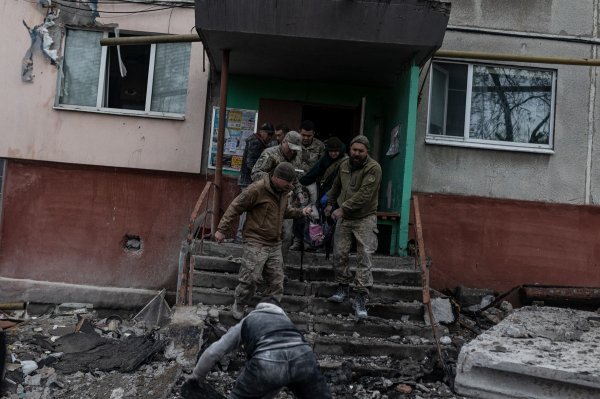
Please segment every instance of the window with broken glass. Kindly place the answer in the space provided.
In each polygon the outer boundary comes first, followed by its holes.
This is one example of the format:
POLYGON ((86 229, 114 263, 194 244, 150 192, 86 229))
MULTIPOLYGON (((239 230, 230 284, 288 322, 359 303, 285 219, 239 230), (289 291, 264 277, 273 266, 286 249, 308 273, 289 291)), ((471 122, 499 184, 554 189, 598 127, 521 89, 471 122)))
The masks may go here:
MULTIPOLYGON (((62 70, 56 104, 56 108, 71 109, 95 112, 101 112, 183 119, 186 108, 191 43, 167 43, 143 45, 113 46, 100 46, 100 40, 104 37, 114 37, 114 33, 84 30, 70 29, 66 33, 62 70)), ((122 33, 121 37, 133 36, 122 33)))
POLYGON ((429 101, 426 143, 548 153, 553 153, 553 127, 556 72, 553 70, 445 61, 433 61, 430 74, 429 101))

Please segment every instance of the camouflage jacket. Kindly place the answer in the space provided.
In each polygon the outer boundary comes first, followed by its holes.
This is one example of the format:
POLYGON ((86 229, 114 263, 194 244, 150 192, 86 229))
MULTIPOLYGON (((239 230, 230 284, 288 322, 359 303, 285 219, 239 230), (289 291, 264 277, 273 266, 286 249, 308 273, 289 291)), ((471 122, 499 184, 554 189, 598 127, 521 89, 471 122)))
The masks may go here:
POLYGON ((359 219, 376 214, 378 205, 378 196, 382 175, 381 167, 378 162, 368 156, 365 164, 357 168, 353 168, 350 161, 350 158, 346 158, 340 165, 337 177, 328 193, 328 203, 333 204, 337 203, 344 211, 344 218, 351 220, 359 219))
POLYGON ((243 229, 244 240, 271 246, 281 243, 283 220, 287 218, 299 218, 303 216, 302 209, 289 207, 289 194, 278 193, 271 186, 270 177, 267 175, 253 183, 244 191, 234 199, 225 212, 219 223, 217 230, 222 233, 227 235, 231 229, 233 220, 242 213, 246 211, 246 219, 243 229))
POLYGON ((323 142, 315 138, 314 137, 311 145, 307 146, 302 146, 300 169, 301 169, 306 173, 311 170, 325 152, 325 146, 323 142))
POLYGON ((252 183, 251 175, 252 169, 265 148, 267 147, 266 143, 262 141, 260 137, 254 134, 246 139, 239 179, 238 181, 238 185, 243 186, 247 186, 252 183))
MULTIPOLYGON (((292 160, 288 160, 281 149, 281 145, 274 147, 270 147, 264 150, 252 169, 252 180, 255 182, 272 173, 277 165, 282 162, 289 162, 297 169, 301 169, 301 160, 299 155, 296 155, 292 160)), ((295 178, 294 185, 294 194, 301 192, 301 185, 295 178)))

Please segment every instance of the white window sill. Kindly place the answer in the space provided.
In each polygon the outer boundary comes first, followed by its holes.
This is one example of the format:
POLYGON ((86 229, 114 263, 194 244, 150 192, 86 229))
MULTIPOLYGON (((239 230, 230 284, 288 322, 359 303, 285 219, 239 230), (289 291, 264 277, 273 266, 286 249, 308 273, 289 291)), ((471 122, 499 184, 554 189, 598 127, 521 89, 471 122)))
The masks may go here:
POLYGON ((471 148, 487 149, 496 150, 518 152, 522 152, 544 154, 555 154, 554 150, 545 146, 519 145, 501 144, 482 142, 466 142, 461 138, 453 139, 444 137, 442 138, 427 136, 425 140, 426 144, 449 146, 471 148))
POLYGON ((155 112, 149 112, 134 110, 121 109, 88 107, 84 106, 66 105, 56 105, 52 108, 59 110, 76 111, 114 115, 119 115, 140 117, 160 119, 179 120, 184 121, 186 115, 182 114, 155 112))

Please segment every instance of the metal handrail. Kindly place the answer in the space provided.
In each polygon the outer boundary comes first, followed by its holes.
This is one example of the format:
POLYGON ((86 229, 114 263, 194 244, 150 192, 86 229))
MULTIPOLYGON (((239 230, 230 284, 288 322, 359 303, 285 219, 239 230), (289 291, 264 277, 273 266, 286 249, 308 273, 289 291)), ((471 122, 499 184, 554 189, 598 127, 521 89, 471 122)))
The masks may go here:
POLYGON ((213 212, 208 209, 209 197, 212 188, 214 194, 215 186, 213 182, 207 181, 195 205, 189 220, 188 229, 186 240, 182 245, 179 256, 178 279, 177 290, 176 305, 181 306, 191 306, 193 303, 192 297, 193 291, 193 265, 191 261, 191 254, 194 249, 196 233, 197 229, 200 228, 201 234, 200 233, 201 249, 203 245, 206 218, 210 215, 213 216, 213 212), (204 210, 201 214, 199 212, 204 205, 204 210))
POLYGON ((435 319, 432 308, 430 290, 429 267, 429 262, 426 256, 419 202, 417 195, 413 195, 413 201, 415 234, 417 242, 416 250, 417 254, 415 258, 416 267, 421 269, 422 275, 422 289, 423 303, 427 310, 438 355, 448 382, 451 383, 451 373, 444 359, 441 347, 435 319))

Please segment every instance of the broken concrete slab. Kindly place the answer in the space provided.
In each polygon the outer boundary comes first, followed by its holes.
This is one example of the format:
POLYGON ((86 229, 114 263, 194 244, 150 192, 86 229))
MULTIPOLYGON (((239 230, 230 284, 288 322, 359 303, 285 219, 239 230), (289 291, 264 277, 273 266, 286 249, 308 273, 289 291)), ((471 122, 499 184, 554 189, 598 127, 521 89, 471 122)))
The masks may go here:
POLYGON ((179 306, 174 309, 169 325, 165 327, 165 333, 169 338, 169 342, 165 349, 165 357, 168 359, 173 359, 186 370, 191 371, 196 363, 197 356, 204 341, 203 334, 205 324, 203 319, 197 313, 197 308, 189 306, 179 306))
POLYGON ((484 297, 489 296, 494 296, 494 291, 490 289, 480 288, 471 288, 463 286, 460 286, 455 289, 455 296, 457 300, 462 307, 475 306, 480 306, 484 297))
POLYGON ((437 297, 431 299, 431 304, 434 317, 437 322, 449 324, 457 321, 452 308, 452 305, 449 298, 437 297))
POLYGON ((458 393, 466 396, 484 399, 539 398, 585 398, 600 397, 600 316, 596 313, 557 308, 526 307, 517 310, 497 325, 462 347, 458 360, 455 386, 458 393))

